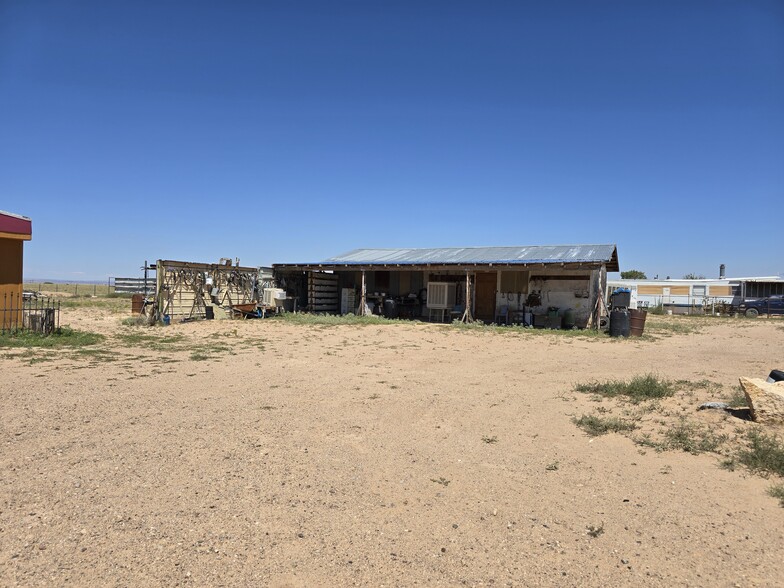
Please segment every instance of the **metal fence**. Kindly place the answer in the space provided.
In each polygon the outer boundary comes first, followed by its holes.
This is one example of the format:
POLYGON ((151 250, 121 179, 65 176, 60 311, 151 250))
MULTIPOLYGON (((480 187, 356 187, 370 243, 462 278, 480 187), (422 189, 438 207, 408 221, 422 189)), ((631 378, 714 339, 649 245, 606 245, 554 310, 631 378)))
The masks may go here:
POLYGON ((145 296, 152 293, 155 289, 155 285, 156 283, 154 278, 142 278, 116 277, 114 278, 110 278, 110 286, 114 286, 114 292, 119 293, 144 294, 145 296))
POLYGON ((49 297, 27 296, 20 296, 12 294, 4 294, 0 307, 0 333, 4 334, 19 331, 29 331, 44 334, 51 334, 59 329, 60 311, 60 302, 49 297))

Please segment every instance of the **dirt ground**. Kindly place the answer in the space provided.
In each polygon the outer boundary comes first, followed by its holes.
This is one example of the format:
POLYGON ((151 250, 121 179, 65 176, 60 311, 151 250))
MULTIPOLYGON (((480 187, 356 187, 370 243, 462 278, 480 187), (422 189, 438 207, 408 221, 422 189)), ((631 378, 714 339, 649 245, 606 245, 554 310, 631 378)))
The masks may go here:
POLYGON ((107 340, 80 352, 70 349, 35 351, 0 349, 0 584, 10 586, 415 586, 780 586, 784 577, 784 508, 765 492, 773 482, 743 470, 722 469, 720 454, 657 451, 618 433, 589 438, 571 419, 598 409, 619 415, 638 408, 573 391, 576 383, 649 373, 702 383, 638 417, 651 432, 682 416, 716 431, 739 434, 752 423, 695 407, 731 395, 740 376, 765 377, 770 369, 783 367, 784 320, 650 318, 652 337, 622 341, 529 331, 509 334, 425 324, 319 326, 274 320, 201 322, 149 328, 126 327, 109 307, 63 309, 63 323, 107 335, 107 340))

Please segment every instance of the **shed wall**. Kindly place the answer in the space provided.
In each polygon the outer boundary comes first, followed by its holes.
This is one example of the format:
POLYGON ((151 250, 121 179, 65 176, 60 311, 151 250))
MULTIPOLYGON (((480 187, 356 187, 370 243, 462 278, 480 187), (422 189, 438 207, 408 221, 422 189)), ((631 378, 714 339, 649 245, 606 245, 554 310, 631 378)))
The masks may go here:
MULTIPOLYGON (((21 307, 22 298, 23 266, 23 240, 0 238, 0 275, 0 309, 21 307)), ((13 317, 2 310, 0 319, 10 323, 13 317)), ((14 323, 19 321, 15 318, 14 323)))

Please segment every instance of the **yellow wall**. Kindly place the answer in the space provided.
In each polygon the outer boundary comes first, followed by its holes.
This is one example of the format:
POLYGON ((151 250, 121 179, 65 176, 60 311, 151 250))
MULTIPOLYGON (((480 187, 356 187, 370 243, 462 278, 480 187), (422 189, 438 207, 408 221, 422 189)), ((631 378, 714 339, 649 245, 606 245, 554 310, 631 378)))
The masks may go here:
POLYGON ((709 296, 732 296, 732 287, 723 285, 710 285, 709 288, 709 296))
POLYGON ((670 295, 690 295, 690 286, 670 286, 670 295))
POLYGON ((640 285, 638 288, 638 295, 662 295, 663 291, 661 286, 640 285))

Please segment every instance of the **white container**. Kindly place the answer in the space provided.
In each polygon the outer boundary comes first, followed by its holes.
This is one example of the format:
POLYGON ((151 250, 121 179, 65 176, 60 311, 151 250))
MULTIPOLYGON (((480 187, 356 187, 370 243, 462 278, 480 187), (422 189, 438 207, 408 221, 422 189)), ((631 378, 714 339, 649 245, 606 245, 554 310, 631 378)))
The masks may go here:
POLYGON ((263 290, 262 301, 264 306, 269 307, 275 307, 281 305, 276 302, 276 299, 285 299, 286 295, 285 290, 278 288, 267 288, 263 290))
POLYGON ((427 286, 427 309, 451 309, 455 306, 456 294, 456 284, 443 282, 429 282, 427 286))

